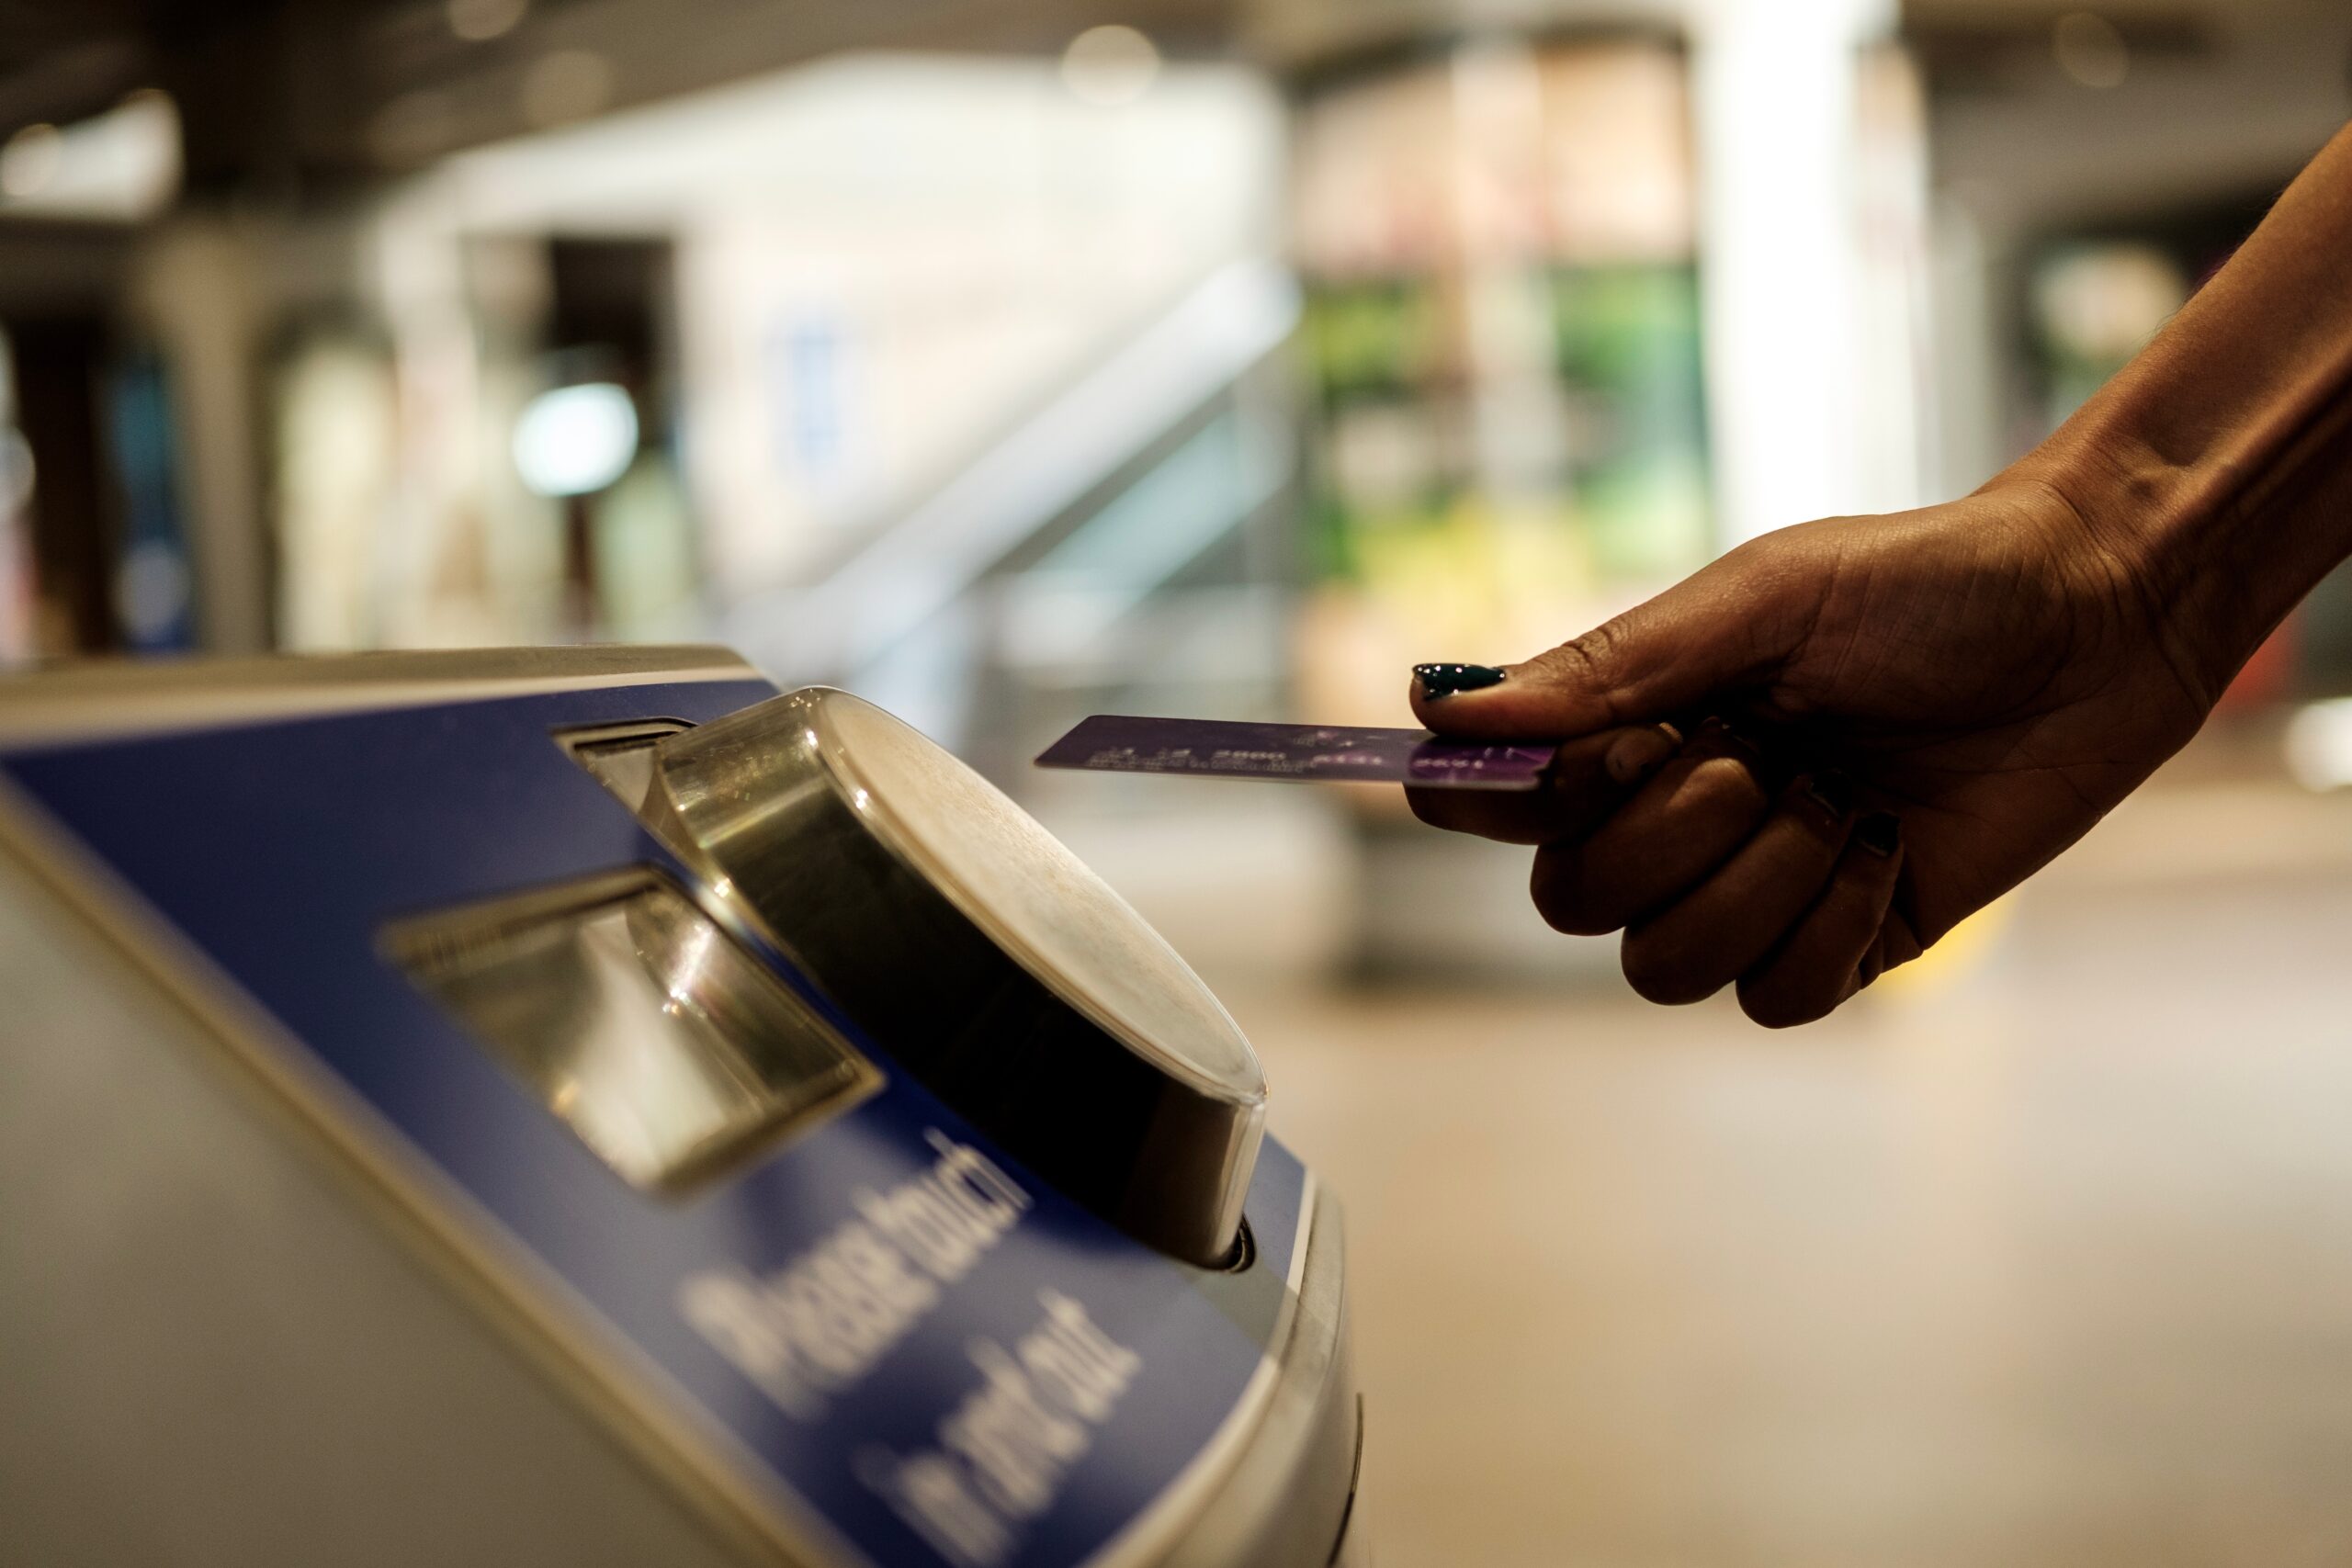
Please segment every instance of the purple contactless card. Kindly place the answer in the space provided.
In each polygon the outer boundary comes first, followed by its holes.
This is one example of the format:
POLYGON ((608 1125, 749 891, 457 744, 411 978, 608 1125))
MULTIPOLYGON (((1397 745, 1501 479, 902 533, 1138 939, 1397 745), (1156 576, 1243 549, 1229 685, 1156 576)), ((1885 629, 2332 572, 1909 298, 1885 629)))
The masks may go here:
POLYGON ((1100 715, 1084 720, 1035 760, 1042 767, 1264 780, 1398 783, 1419 786, 1525 791, 1536 787, 1553 754, 1553 748, 1443 740, 1419 729, 1352 728, 1100 715))

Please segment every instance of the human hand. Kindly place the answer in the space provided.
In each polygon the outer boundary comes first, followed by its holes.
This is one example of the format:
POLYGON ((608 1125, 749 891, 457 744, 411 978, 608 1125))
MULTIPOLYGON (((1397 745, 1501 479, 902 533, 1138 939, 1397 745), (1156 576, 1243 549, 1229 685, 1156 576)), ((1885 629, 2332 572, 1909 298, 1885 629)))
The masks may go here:
POLYGON ((2073 842, 2196 732, 2233 668, 2170 626, 2150 573, 2046 485, 2018 481, 1916 513, 1804 524, 1758 538, 1604 626, 1507 671, 1498 684, 1442 694, 1417 674, 1412 699, 1422 722, 1446 737, 1518 741, 1577 737, 1579 786, 1517 799, 1413 790, 1414 809, 1436 826, 1534 843, 1533 901, 1555 928, 1591 935, 1624 927, 1623 967, 1635 990, 1657 1002, 1693 1002, 1734 982, 1748 1016, 1774 1027, 1814 1021, 2035 871, 2073 842), (1682 742, 1629 739, 1699 715, 1721 716, 1682 742), (1590 760, 1625 747, 1623 778, 1590 760), (1775 760, 1803 759, 1792 779, 1775 760))

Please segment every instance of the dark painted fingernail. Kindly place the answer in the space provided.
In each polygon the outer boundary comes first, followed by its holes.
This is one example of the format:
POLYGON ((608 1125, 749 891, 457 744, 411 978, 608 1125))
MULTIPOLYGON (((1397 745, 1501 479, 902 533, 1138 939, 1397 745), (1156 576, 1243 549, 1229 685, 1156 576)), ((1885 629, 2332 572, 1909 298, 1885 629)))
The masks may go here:
POLYGON ((1855 829, 1856 840, 1865 850, 1883 857, 1892 855, 1899 846, 1901 830, 1899 818, 1892 813, 1875 812, 1863 818, 1855 829))
POLYGON ((1498 684, 1506 679, 1506 671, 1499 668, 1469 663, 1440 662, 1415 665, 1413 672, 1419 682, 1425 700, 1439 700, 1462 692, 1480 690, 1498 684))
POLYGON ((1832 818, 1842 820, 1853 807, 1855 800, 1855 787, 1850 778, 1840 771, 1828 770, 1813 776, 1806 784, 1806 794, 1832 818))

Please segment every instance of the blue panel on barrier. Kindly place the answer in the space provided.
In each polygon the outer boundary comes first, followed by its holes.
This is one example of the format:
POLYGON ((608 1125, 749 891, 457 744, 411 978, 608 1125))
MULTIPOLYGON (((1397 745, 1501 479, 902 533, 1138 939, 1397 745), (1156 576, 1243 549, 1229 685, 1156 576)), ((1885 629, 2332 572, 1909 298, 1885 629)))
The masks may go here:
MULTIPOLYGON (((550 739, 560 728, 662 716, 701 722, 773 694, 764 682, 728 681, 582 690, 28 748, 0 756, 0 768, 492 1221, 500 1242, 549 1271, 840 1538, 873 1563, 1018 1568, 1083 1562, 1138 1517, 1213 1440, 1257 1372, 1300 1228, 1305 1170, 1270 1140, 1247 1204, 1260 1260, 1243 1281, 1172 1264, 1043 1186, 842 1022, 888 1078, 883 1090, 724 1180, 675 1199, 649 1195, 620 1179, 379 952, 387 922, 636 864, 692 877, 550 739)), ((822 1009, 807 979, 765 958, 822 1009)))

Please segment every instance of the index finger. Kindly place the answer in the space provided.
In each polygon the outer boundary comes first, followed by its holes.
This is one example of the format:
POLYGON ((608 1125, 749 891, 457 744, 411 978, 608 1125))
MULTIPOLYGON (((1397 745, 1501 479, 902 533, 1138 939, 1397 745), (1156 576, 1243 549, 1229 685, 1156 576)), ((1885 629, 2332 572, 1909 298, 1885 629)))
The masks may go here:
POLYGON ((1583 837, 1603 821, 1680 748, 1682 737, 1671 725, 1660 724, 1609 729, 1560 745, 1539 786, 1531 792, 1406 787, 1407 799, 1418 818, 1434 827, 1510 843, 1537 844, 1583 837))

